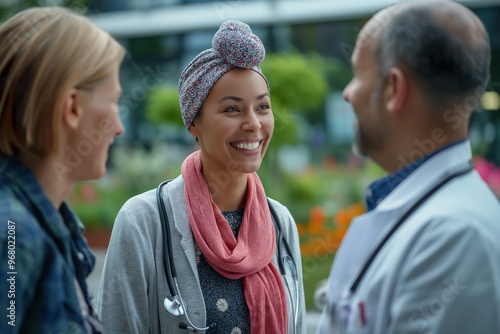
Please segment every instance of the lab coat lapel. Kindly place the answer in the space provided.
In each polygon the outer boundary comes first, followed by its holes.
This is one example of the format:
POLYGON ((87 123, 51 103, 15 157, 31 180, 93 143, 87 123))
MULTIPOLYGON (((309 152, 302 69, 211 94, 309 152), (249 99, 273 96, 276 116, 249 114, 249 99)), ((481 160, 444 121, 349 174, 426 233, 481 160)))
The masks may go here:
POLYGON ((332 268, 331 277, 329 284, 329 300, 338 299, 345 289, 349 288, 374 250, 396 222, 414 202, 418 200, 426 191, 448 175, 467 166, 471 158, 470 142, 467 141, 456 145, 430 159, 417 169, 385 198, 375 209, 353 220, 337 252, 336 258, 332 268))
POLYGON ((332 300, 338 299, 341 294, 353 281, 377 245, 379 241, 393 223, 397 214, 400 210, 394 210, 382 212, 372 211, 354 219, 351 223, 349 228, 337 252, 336 258, 332 270, 329 291, 332 300))
POLYGON ((380 203, 377 208, 378 211, 389 211, 401 206, 410 204, 415 202, 426 192, 446 177, 463 169, 469 165, 472 157, 472 155, 469 141, 465 141, 450 148, 432 157, 413 172, 380 203))

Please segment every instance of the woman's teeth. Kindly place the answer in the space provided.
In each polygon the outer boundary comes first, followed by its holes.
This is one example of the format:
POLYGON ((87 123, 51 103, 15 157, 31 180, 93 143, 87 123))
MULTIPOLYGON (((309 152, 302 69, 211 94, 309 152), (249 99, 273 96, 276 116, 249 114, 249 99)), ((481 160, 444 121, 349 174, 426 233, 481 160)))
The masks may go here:
POLYGON ((239 149, 248 150, 254 150, 258 148, 260 144, 260 142, 256 142, 252 143, 245 143, 233 144, 233 146, 239 149))

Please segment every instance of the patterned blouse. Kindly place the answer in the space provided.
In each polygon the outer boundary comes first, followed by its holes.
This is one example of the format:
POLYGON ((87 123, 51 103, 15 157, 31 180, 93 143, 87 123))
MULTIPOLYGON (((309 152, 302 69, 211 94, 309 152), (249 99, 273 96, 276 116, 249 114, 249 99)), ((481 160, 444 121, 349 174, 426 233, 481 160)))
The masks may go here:
MULTIPOLYGON (((245 299, 243 288, 243 279, 236 280, 227 278, 221 275, 212 268, 205 259, 198 246, 196 245, 197 260, 199 277, 202 291, 205 301, 207 316, 207 325, 214 323, 216 326, 205 333, 226 333, 235 334, 250 333, 250 324, 249 311, 245 299)), ((243 209, 229 212, 221 212, 228 222, 236 238, 242 221, 243 213, 243 209)))

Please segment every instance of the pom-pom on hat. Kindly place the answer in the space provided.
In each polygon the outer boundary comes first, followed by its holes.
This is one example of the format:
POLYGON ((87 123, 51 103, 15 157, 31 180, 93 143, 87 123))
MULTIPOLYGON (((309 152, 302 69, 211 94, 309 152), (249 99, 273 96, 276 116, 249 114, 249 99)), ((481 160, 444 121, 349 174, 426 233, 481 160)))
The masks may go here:
POLYGON ((261 75, 267 83, 267 80, 260 69, 259 64, 264 60, 265 54, 265 49, 261 40, 254 34, 249 26, 241 21, 231 20, 223 23, 213 38, 212 43, 212 48, 202 52, 190 62, 181 74, 178 87, 180 107, 184 124, 188 129, 211 89, 220 78, 231 69, 236 67, 241 68, 252 69, 261 75))

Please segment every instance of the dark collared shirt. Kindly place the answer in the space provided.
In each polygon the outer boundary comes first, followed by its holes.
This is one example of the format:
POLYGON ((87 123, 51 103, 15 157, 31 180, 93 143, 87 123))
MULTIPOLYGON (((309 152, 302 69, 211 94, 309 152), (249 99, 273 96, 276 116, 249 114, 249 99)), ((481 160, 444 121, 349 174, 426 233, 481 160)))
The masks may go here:
POLYGON ((0 333, 52 333, 57 334, 76 333, 87 333, 86 324, 81 306, 89 307, 90 301, 85 280, 94 267, 95 259, 82 236, 83 225, 64 202, 58 212, 49 200, 32 172, 15 158, 7 157, 0 154, 0 306, 1 312, 0 333), (80 286, 83 297, 78 298, 78 286, 80 286))
POLYGON ((406 178, 415 170, 425 162, 435 155, 447 149, 466 141, 467 140, 460 140, 442 148, 411 163, 401 168, 397 171, 373 182, 368 188, 366 194, 366 199, 367 211, 371 211, 401 183, 406 178))

